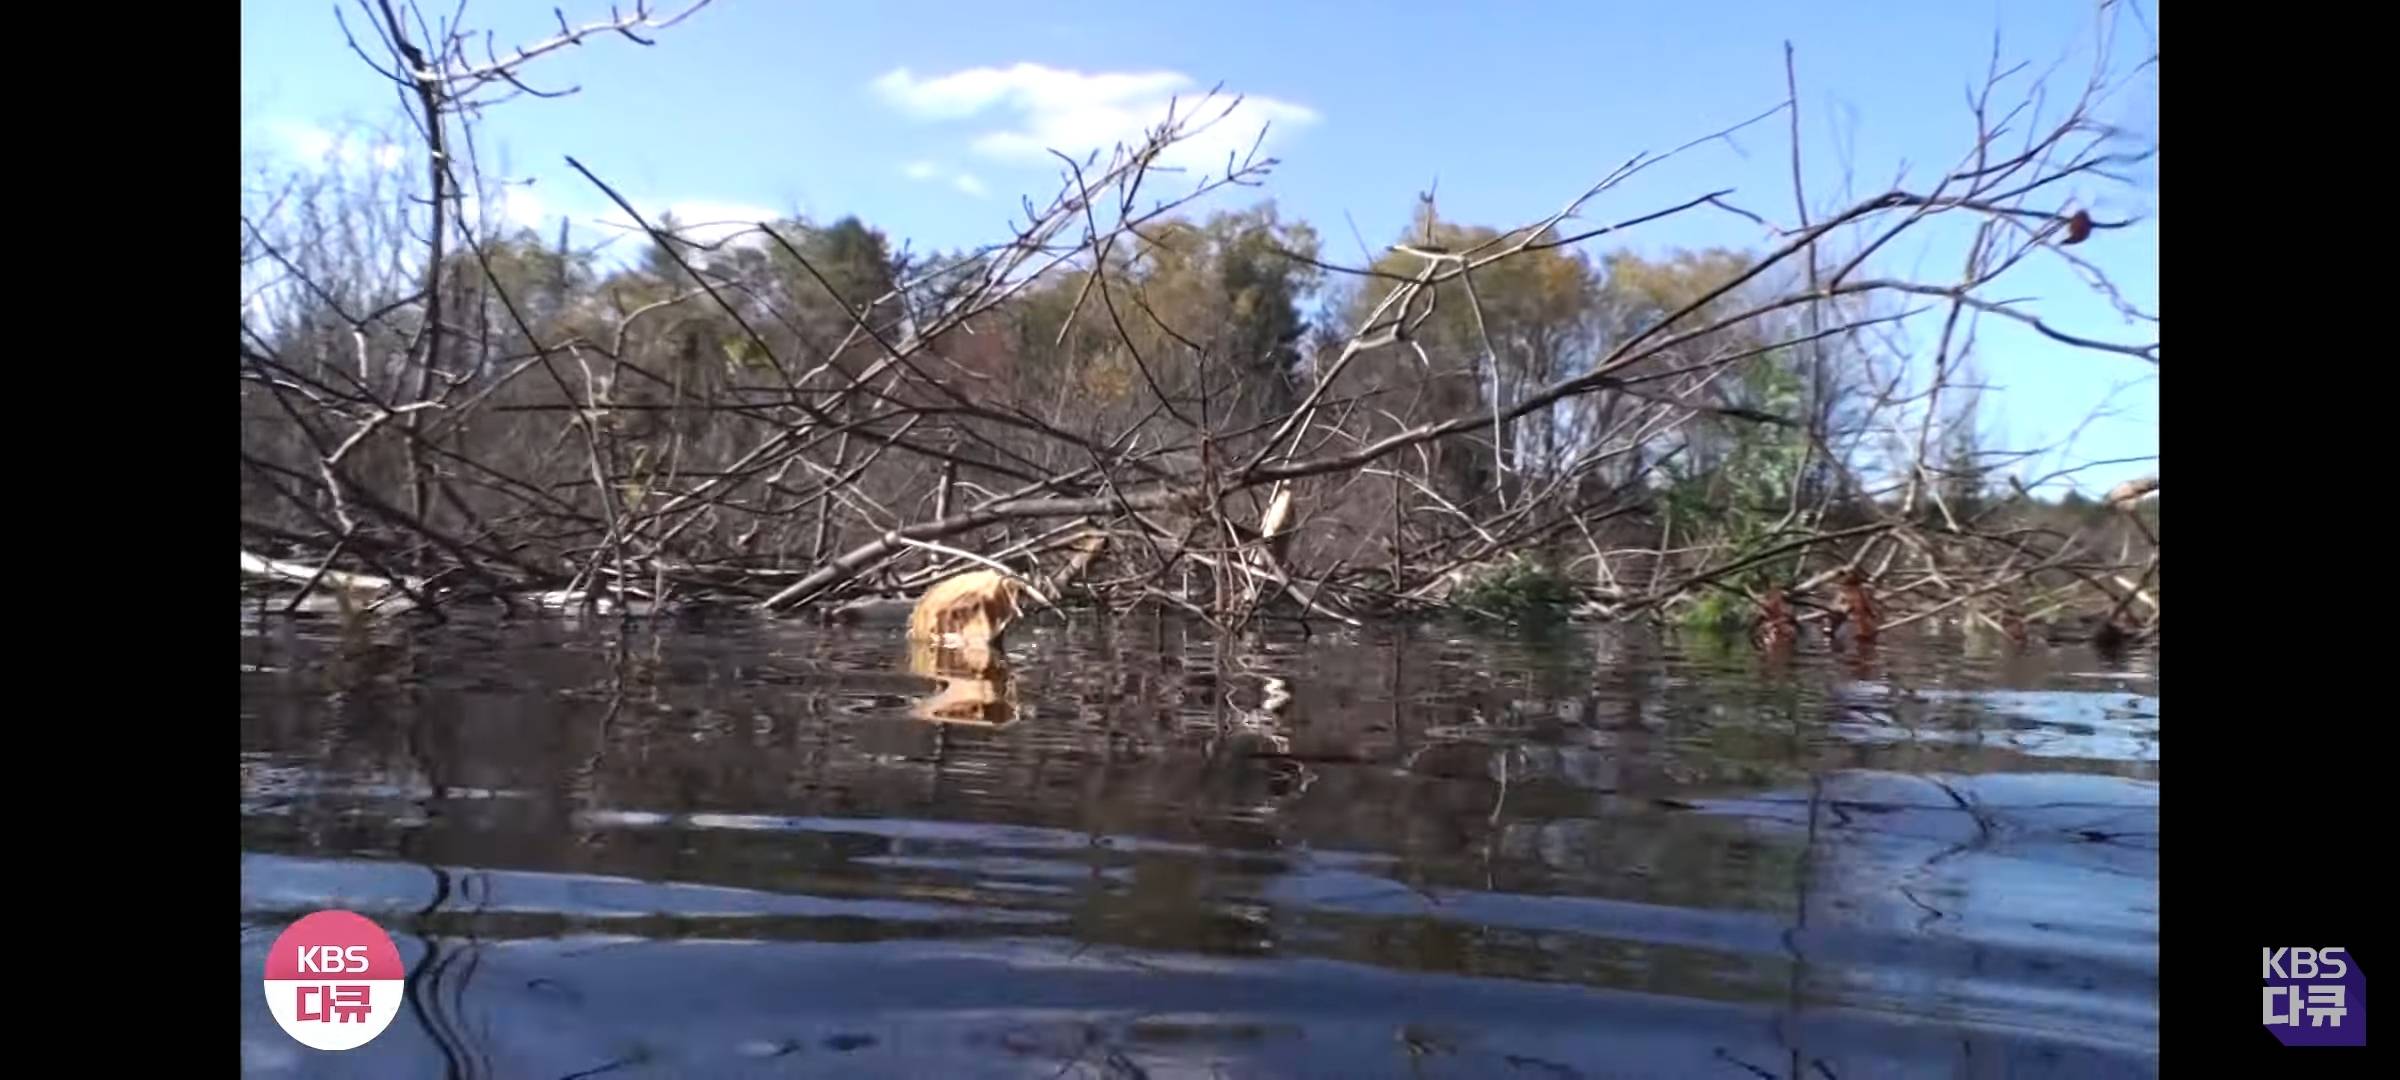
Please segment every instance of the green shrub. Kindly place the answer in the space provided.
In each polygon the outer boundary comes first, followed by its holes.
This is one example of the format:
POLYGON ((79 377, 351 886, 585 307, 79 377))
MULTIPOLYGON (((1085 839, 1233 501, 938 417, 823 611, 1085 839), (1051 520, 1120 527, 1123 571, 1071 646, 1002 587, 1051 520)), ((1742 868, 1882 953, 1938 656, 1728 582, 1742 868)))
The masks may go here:
POLYGON ((1453 603, 1512 621, 1530 621, 1561 618, 1577 600, 1575 590, 1558 570, 1523 557, 1511 557, 1508 561, 1471 570, 1452 596, 1453 603))

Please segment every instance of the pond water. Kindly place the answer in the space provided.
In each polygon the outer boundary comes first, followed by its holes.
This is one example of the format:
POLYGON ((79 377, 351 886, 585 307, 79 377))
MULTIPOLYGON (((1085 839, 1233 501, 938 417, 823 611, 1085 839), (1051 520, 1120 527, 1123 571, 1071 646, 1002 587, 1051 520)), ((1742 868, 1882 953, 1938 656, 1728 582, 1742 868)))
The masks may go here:
POLYGON ((1230 640, 1173 618, 1031 623, 1012 633, 1002 702, 965 724, 925 719, 935 681, 910 673, 900 630, 722 618, 651 624, 471 621, 367 627, 245 614, 241 653, 242 1063, 256 1076, 486 1077, 1863 1077, 2155 1075, 2157 1068, 2159 702, 2155 657, 1890 636, 1868 657, 1805 646, 1793 657, 1615 627, 1497 636, 1448 627, 1265 631, 1230 640), (392 934, 409 969, 408 1004, 378 1040, 345 1054, 311 1051, 277 1028, 260 986, 268 943, 299 915, 332 906, 367 914, 392 934))

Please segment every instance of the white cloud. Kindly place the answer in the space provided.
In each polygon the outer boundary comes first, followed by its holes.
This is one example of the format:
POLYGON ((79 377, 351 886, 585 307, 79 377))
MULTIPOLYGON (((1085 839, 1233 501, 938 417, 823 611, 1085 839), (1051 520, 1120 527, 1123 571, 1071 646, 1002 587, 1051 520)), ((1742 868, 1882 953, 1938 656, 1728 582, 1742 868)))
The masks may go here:
POLYGON ((1084 73, 1023 62, 1007 68, 980 67, 924 78, 903 67, 886 73, 870 84, 878 95, 901 112, 925 121, 949 121, 996 114, 1005 126, 979 134, 968 144, 978 155, 1019 165, 1048 161, 1053 150, 1079 160, 1087 153, 1140 143, 1146 131, 1164 123, 1171 113, 1187 121, 1187 137, 1164 157, 1167 165, 1213 171, 1224 167, 1228 154, 1246 154, 1264 127, 1270 144, 1280 135, 1318 122, 1320 114, 1298 103, 1250 95, 1229 111, 1234 96, 1227 93, 1201 103, 1206 88, 1185 74, 1173 71, 1084 73))
POLYGON ((333 133, 315 125, 290 120, 279 120, 268 123, 269 130, 289 155, 306 163, 317 163, 324 160, 337 143, 337 138, 333 133))
POLYGON ((1174 72, 1083 74, 1024 62, 1009 68, 974 68, 928 79, 920 79, 903 66, 875 79, 874 89, 903 110, 930 119, 951 119, 971 116, 1003 102, 1028 111, 1056 111, 1090 103, 1162 98, 1191 84, 1187 76, 1174 72))
POLYGON ((970 172, 963 171, 949 172, 946 167, 931 161, 915 161, 904 166, 901 173, 913 181, 926 182, 942 178, 947 173, 949 186, 958 191, 971 197, 980 198, 988 195, 988 188, 982 179, 970 172))
POLYGON ((472 194, 462 194, 459 211, 470 226, 479 224, 504 229, 525 228, 547 233, 551 231, 562 215, 526 185, 514 184, 506 187, 499 195, 493 208, 488 211, 480 198, 472 194), (499 216, 499 220, 487 220, 484 216, 495 209, 499 216))
POLYGON ((502 212, 512 224, 527 227, 537 228, 556 215, 548 214, 545 202, 528 187, 512 186, 505 194, 502 201, 502 212))
POLYGON ((370 164, 378 170, 391 171, 401 167, 407 159, 406 148, 391 142, 373 141, 355 134, 339 133, 309 122, 281 119, 267 122, 266 129, 282 155, 296 164, 312 170, 322 170, 336 165, 353 168, 370 164))

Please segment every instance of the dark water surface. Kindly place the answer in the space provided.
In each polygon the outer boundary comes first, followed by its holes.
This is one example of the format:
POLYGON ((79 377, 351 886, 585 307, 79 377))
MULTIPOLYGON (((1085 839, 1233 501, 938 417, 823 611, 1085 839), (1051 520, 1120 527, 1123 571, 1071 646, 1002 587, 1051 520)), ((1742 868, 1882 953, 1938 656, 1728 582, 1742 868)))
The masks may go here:
POLYGON ((1203 626, 1148 619, 1105 626, 1044 620, 1011 636, 1016 721, 997 727, 929 723, 915 714, 934 684, 907 672, 899 631, 726 621, 659 628, 561 622, 372 629, 245 616, 242 634, 242 1062, 257 1076, 1638 1077, 2118 1076, 2157 1073, 2159 700, 2154 657, 1893 639, 1867 660, 1809 648, 1782 665, 1733 648, 1603 628, 1498 640, 1427 628, 1218 640, 1203 626), (265 947, 294 918, 326 906, 359 910, 392 931, 411 973, 410 1004, 379 1039, 357 1052, 320 1054, 283 1035, 261 997, 265 947))

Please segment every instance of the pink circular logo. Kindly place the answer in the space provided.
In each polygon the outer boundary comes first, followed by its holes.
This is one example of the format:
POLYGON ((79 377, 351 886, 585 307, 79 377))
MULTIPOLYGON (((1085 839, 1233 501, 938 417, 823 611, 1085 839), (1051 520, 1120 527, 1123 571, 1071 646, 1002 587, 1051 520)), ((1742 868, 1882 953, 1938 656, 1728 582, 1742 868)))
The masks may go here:
POLYGON ((360 1047, 380 1035, 399 1011, 405 992, 405 970, 393 940, 373 921, 349 911, 325 910, 308 914, 284 930, 271 945, 262 982, 270 1010, 283 1030, 305 1046, 336 1052, 360 1047))

